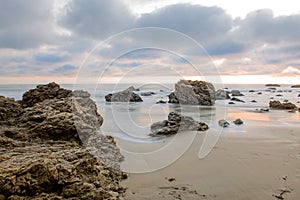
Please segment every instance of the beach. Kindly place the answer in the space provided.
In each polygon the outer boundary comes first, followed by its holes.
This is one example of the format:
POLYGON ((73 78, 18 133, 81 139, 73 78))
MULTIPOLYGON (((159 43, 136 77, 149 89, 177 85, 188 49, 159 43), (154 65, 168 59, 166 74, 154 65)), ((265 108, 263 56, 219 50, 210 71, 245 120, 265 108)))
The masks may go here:
POLYGON ((143 199, 252 199, 281 199, 299 199, 300 195, 300 138, 298 126, 281 126, 275 125, 263 127, 263 126, 245 125, 246 132, 241 133, 237 132, 223 133, 218 142, 209 155, 203 159, 198 159, 199 148, 203 141, 204 135, 203 133, 197 135, 191 147, 175 162, 169 166, 155 172, 138 174, 129 174, 129 178, 121 183, 128 188, 126 194, 126 199, 134 200, 143 199))

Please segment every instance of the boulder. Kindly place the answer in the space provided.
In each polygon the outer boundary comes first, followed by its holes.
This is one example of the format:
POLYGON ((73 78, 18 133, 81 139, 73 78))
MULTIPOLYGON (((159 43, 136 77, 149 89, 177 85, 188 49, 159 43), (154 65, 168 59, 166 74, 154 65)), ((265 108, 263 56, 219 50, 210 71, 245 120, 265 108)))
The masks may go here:
POLYGON ((269 107, 272 108, 277 109, 281 109, 288 110, 297 109, 297 106, 294 104, 289 102, 285 102, 281 103, 280 101, 273 100, 275 101, 270 101, 269 103, 269 107))
POLYGON ((83 91, 69 91, 61 88, 55 84, 51 83, 46 85, 41 85, 36 88, 25 93, 21 102, 8 98, 0 97, 0 186, 0 198, 5 199, 121 199, 125 189, 118 184, 127 175, 120 171, 120 163, 123 158, 118 148, 112 140, 98 132, 103 120, 97 109, 95 102, 90 97, 90 93, 83 91), (33 95, 31 100, 29 94, 33 95))
POLYGON ((238 98, 234 97, 230 99, 232 100, 231 101, 241 102, 244 103, 244 101, 238 98))
POLYGON ((170 93, 168 96, 169 100, 168 103, 179 104, 179 101, 176 96, 174 92, 170 93))
POLYGON ((232 90, 231 93, 232 96, 245 96, 238 90, 232 90))
POLYGON ((126 90, 118 92, 111 94, 106 95, 105 98, 107 102, 141 102, 143 101, 141 97, 137 94, 132 91, 135 91, 131 88, 127 88, 126 90))
POLYGON ((156 94, 153 92, 143 92, 139 94, 142 96, 150 96, 156 94))
MULTIPOLYGON (((203 105, 210 106, 214 104, 216 99, 215 96, 215 91, 214 86, 210 83, 203 81, 202 81, 181 80, 179 82, 175 84, 175 89, 174 94, 176 98, 180 104, 197 105, 203 105)), ((170 99, 169 102, 175 101, 174 100, 174 99, 170 99)))
POLYGON ((235 125, 240 125, 244 123, 241 119, 237 118, 239 119, 237 119, 233 121, 235 125))
POLYGON ((208 125, 202 122, 198 122, 193 119, 192 117, 186 116, 182 116, 181 114, 174 112, 170 112, 168 116, 168 120, 166 120, 154 123, 151 126, 151 136, 162 135, 172 135, 177 133, 181 131, 188 131, 186 130, 195 131, 205 131, 209 129, 208 125))
POLYGON ((221 127, 227 127, 231 124, 229 122, 223 119, 221 120, 219 120, 218 123, 221 127))
POLYGON ((223 100, 230 99, 229 92, 225 90, 219 89, 218 91, 217 89, 215 96, 216 96, 216 100, 223 100))

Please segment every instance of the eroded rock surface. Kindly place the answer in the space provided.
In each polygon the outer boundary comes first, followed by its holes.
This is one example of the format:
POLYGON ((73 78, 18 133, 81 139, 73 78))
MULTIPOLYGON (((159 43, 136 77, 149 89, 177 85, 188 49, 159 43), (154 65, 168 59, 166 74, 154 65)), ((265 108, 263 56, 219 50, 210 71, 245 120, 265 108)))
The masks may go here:
POLYGON ((126 90, 118 92, 111 94, 106 95, 105 98, 107 102, 141 102, 143 101, 141 97, 138 94, 134 93, 134 88, 132 87, 130 87, 126 89, 126 90))
POLYGON ((119 181, 127 176, 119 170, 120 162, 123 158, 115 144, 112 140, 97 132, 104 121, 97 111, 97 108, 89 93, 84 91, 73 91, 62 89, 55 82, 45 85, 40 85, 24 94, 21 102, 10 98, 0 97, 0 194, 6 199, 121 199, 125 189, 119 186, 119 181))
POLYGON ((181 114, 174 112, 170 112, 168 116, 168 120, 166 120, 154 123, 151 125, 151 129, 152 133, 150 135, 154 136, 157 135, 172 135, 177 133, 180 131, 185 131, 189 130, 194 131, 205 131, 209 129, 208 125, 202 122, 198 122, 193 119, 192 117, 186 116, 182 116, 181 114))
POLYGON ((179 82, 175 84, 175 90, 173 95, 172 92, 169 96, 169 103, 176 103, 178 99, 178 103, 182 104, 195 105, 203 105, 210 106, 214 104, 216 99, 215 94, 215 90, 213 84, 203 81, 202 81, 181 80, 179 82))

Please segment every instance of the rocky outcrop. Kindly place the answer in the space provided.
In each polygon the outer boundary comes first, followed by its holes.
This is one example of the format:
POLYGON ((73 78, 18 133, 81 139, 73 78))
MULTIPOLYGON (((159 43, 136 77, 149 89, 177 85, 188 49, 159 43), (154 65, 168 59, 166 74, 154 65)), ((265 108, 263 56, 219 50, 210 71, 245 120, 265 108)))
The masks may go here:
POLYGON ((89 98, 90 94, 84 91, 71 91, 60 88, 56 83, 51 83, 46 85, 41 85, 36 88, 25 93, 21 101, 2 97, 0 99, 0 184, 0 194, 6 199, 119 199, 122 195, 125 189, 119 186, 119 181, 127 176, 119 170, 120 166, 120 162, 123 158, 115 144, 111 139, 97 132, 98 131, 104 119, 98 114, 94 101, 89 98), (28 97, 32 94, 32 100, 28 97))
POLYGON ((215 96, 216 96, 216 100, 223 100, 230 99, 229 92, 225 90, 219 89, 218 91, 217 89, 215 96))
POLYGON ((267 84, 264 86, 269 87, 281 87, 281 85, 277 84, 267 84))
POLYGON ((214 86, 210 83, 203 81, 202 81, 181 80, 179 82, 175 84, 175 88, 174 95, 170 94, 169 97, 169 102, 176 102, 176 98, 177 99, 180 104, 197 105, 203 105, 210 106, 214 104, 216 99, 215 96, 215 91, 214 86), (175 98, 171 99, 170 96, 175 98))
POLYGON ((281 109, 288 110, 297 109, 297 106, 294 104, 289 102, 285 102, 281 103, 282 102, 278 101, 274 100, 276 101, 270 101, 269 103, 269 107, 272 108, 277 109, 281 109))
POLYGON ((141 97, 138 94, 134 93, 134 89, 131 87, 130 87, 126 89, 126 90, 111 94, 106 95, 105 98, 107 102, 141 102, 143 101, 141 97))
POLYGON ((238 90, 232 90, 231 93, 232 96, 244 96, 244 94, 243 94, 238 90))
POLYGON ((291 88, 300 88, 300 85, 292 85, 291 88))
POLYGON ((187 116, 183 116, 175 112, 171 112, 168 116, 168 120, 160 121, 162 122, 157 122, 151 125, 151 129, 152 133, 150 135, 154 136, 159 135, 172 135, 177 133, 181 131, 185 131, 189 130, 194 131, 204 131, 209 129, 208 125, 202 122, 198 122, 196 121, 191 117, 187 116))
POLYGON ((24 93, 23 96, 21 103, 22 103, 23 107, 30 107, 34 105, 36 103, 44 101, 46 99, 52 99, 56 98, 60 99, 61 98, 65 98, 71 95, 71 90, 62 89, 59 85, 53 82, 45 85, 39 85, 34 89, 32 89, 24 93))

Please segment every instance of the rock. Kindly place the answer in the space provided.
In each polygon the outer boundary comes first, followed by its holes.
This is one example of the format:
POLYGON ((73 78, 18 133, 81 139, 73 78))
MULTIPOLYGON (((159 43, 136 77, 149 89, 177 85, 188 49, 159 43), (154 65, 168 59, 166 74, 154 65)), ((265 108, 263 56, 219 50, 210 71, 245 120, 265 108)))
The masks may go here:
POLYGON ((250 101, 253 103, 257 103, 257 101, 255 100, 250 101))
POLYGON ((282 97, 284 95, 279 94, 275 96, 279 97, 282 97))
POLYGON ((298 97, 300 97, 300 94, 298 94, 298 97))
MULTIPOLYGON (((174 93, 176 98, 180 104, 197 105, 203 105, 210 106, 214 104, 215 102, 215 93, 214 86, 210 83, 203 81, 202 81, 181 80, 179 82, 175 84, 175 91, 174 93)), ((170 98, 168 102, 176 102, 176 100, 170 98)), ((173 94, 172 97, 174 97, 173 94)), ((171 96, 170 94, 169 97, 171 96)))
POLYGON ((255 92, 255 90, 249 90, 249 93, 251 93, 255 92))
POLYGON ((166 120, 154 123, 151 126, 151 136, 162 135, 172 135, 177 133, 181 131, 188 131, 186 130, 195 131, 205 131, 209 129, 208 125, 202 122, 198 122, 196 121, 191 117, 187 116, 183 116, 175 112, 170 112, 168 116, 168 120, 166 120))
MULTIPOLYGON (((18 117, 23 111, 23 109, 19 102, 15 101, 15 99, 11 98, 6 98, 2 96, 0 96, 0 122, 7 122, 10 118, 18 117)), ((1 126, 1 123, 0 124, 1 126)))
POLYGON ((259 109, 255 109, 255 112, 262 113, 269 112, 269 109, 267 108, 261 108, 259 109))
POLYGON ((300 88, 300 85, 292 85, 291 88, 300 88))
POLYGON ((179 101, 176 96, 174 92, 173 92, 168 95, 169 99, 168 103, 180 104, 179 103, 179 101))
POLYGON ((121 199, 125 189, 120 186, 119 182, 125 177, 124 173, 120 171, 120 163, 123 157, 115 144, 108 138, 98 132, 103 120, 103 119, 97 111, 96 103, 90 98, 90 93, 83 91, 75 91, 73 92, 60 88, 57 84, 52 83, 45 85, 39 85, 36 89, 30 90, 23 95, 23 99, 19 102, 9 98, 0 97, 0 186, 0 194, 6 199, 113 199, 121 199), (86 146, 81 146, 83 142, 86 146), (32 99, 29 98, 32 93, 32 99))
POLYGON ((287 103, 282 103, 279 101, 278 101, 274 100, 276 101, 271 101, 269 102, 269 106, 270 108, 279 109, 283 109, 288 110, 297 109, 297 106, 294 104, 289 102, 287 103))
POLYGON ((159 100, 155 103, 158 104, 166 104, 168 102, 162 99, 159 100))
POLYGON ((139 95, 143 96, 150 96, 156 94, 153 92, 144 92, 139 95))
POLYGON ((232 90, 231 93, 232 96, 245 96, 238 90, 232 90))
POLYGON ((261 95, 262 93, 263 92, 258 92, 257 95, 261 95))
POLYGON ((244 123, 241 119, 237 119, 233 121, 235 123, 233 124, 240 125, 244 123))
POLYGON ((216 100, 223 100, 230 99, 229 92, 221 89, 219 89, 218 91, 217 89, 215 96, 216 96, 216 100))
POLYGON ((123 91, 111 94, 106 95, 105 98, 107 102, 141 102, 143 101, 141 97, 138 94, 134 93, 132 88, 129 88, 123 91))
POLYGON ((270 87, 270 88, 267 89, 269 90, 276 90, 278 89, 274 87, 270 87))
POLYGON ((281 85, 277 84, 267 84, 264 86, 269 87, 281 87, 281 85))
POLYGON ((219 120, 218 123, 221 127, 227 127, 231 124, 229 122, 223 119, 221 120, 219 120))
POLYGON ((236 103, 232 102, 229 102, 228 104, 232 104, 232 105, 236 103))
POLYGON ((34 105, 36 103, 41 102, 47 99, 52 99, 56 98, 60 99, 61 98, 65 98, 69 96, 71 96, 71 90, 63 89, 61 89, 59 85, 54 82, 44 85, 39 85, 34 89, 32 89, 24 93, 22 98, 21 103, 23 107, 30 107, 34 105))
POLYGON ((244 103, 244 101, 235 97, 234 97, 230 99, 232 100, 231 101, 241 102, 244 103))
POLYGON ((128 89, 132 91, 140 91, 140 89, 138 88, 133 87, 135 86, 130 86, 128 89))

